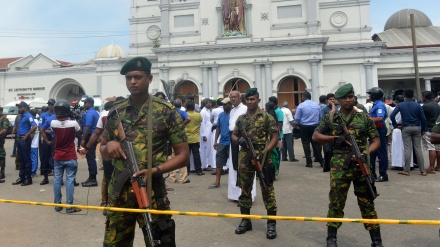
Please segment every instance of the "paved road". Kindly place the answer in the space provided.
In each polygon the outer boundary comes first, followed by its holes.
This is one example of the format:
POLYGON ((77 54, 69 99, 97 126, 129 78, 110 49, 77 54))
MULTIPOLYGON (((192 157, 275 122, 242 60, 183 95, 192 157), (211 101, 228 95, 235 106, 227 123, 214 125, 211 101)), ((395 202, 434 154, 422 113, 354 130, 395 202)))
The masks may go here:
MULTIPOLYGON (((9 247, 40 246, 86 247, 102 246, 105 219, 101 211, 85 210, 78 214, 72 215, 56 213, 52 207, 0 204, 0 245, 9 247)), ((325 246, 326 228, 325 223, 313 222, 279 221, 277 225, 278 238, 274 240, 265 239, 266 221, 253 220, 253 230, 243 235, 237 235, 233 233, 240 220, 234 219, 203 217, 175 216, 177 227, 178 247, 208 246, 325 246)), ((322 172, 318 164, 312 168, 305 168, 302 148, 299 141, 295 141, 295 150, 300 162, 282 162, 279 180, 274 183, 280 216, 294 216, 325 217, 327 212, 329 184, 329 174, 322 172)), ((376 202, 379 217, 393 219, 424 219, 429 220, 440 219, 440 173, 422 178, 416 170, 408 177, 399 175, 394 171, 389 171, 390 182, 378 184, 379 197, 376 202)), ((230 213, 240 213, 236 204, 227 200, 227 176, 222 177, 221 189, 207 190, 209 184, 214 181, 214 176, 208 174, 204 176, 190 176, 191 183, 183 185, 177 184, 172 185, 175 189, 170 195, 173 210, 230 213)), ((382 234, 385 246, 406 246, 429 247, 440 246, 439 226, 399 225, 382 225, 382 234)), ((46 202, 53 202, 52 177, 48 185, 40 186, 41 176, 36 178, 33 185, 25 187, 10 185, 18 176, 12 160, 8 155, 6 171, 6 183, 0 185, 0 198, 46 202)), ((364 229, 362 224, 354 223, 346 223, 339 229, 338 240, 339 246, 348 246, 353 247, 370 246, 369 234, 364 229)), ((85 205, 100 205, 100 187, 89 188, 76 187, 74 203, 85 205)), ((354 194, 351 189, 346 205, 345 218, 359 218, 360 214, 354 194)), ((251 214, 266 214, 259 189, 251 214)), ((86 161, 80 156, 77 181, 84 181, 88 175, 86 161)), ((142 246, 141 231, 138 230, 134 246, 142 246)), ((6 140, 7 155, 11 154, 12 140, 6 140)))

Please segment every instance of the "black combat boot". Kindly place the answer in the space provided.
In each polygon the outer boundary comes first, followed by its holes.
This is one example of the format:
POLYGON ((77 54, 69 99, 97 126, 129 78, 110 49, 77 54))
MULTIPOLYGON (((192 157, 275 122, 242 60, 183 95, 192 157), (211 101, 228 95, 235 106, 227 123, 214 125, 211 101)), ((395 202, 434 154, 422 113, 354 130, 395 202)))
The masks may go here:
POLYGON ((380 230, 380 228, 376 228, 378 229, 373 229, 369 231, 372 242, 371 246, 374 247, 383 247, 382 242, 380 230))
POLYGON ((44 174, 44 178, 42 182, 40 182, 40 185, 44 185, 49 183, 48 177, 48 173, 46 171, 44 174))
POLYGON ((328 227, 328 235, 326 240, 327 242, 327 247, 337 247, 337 228, 329 226, 328 227))
MULTIPOLYGON (((238 227, 235 231, 236 234, 242 234, 248 231, 252 230, 252 224, 250 220, 248 219, 242 219, 238 227)), ((250 213, 250 209, 248 208, 242 208, 241 206, 240 210, 241 214, 245 214, 249 215, 250 213)))
POLYGON ((4 166, 0 168, 0 179, 4 179, 5 177, 5 167, 4 166))
MULTIPOLYGON (((267 223, 267 231, 266 235, 267 239, 275 239, 277 237, 276 226, 276 221, 274 220, 268 220, 267 223)), ((276 211, 269 211, 268 209, 267 214, 270 215, 276 215, 276 211)))

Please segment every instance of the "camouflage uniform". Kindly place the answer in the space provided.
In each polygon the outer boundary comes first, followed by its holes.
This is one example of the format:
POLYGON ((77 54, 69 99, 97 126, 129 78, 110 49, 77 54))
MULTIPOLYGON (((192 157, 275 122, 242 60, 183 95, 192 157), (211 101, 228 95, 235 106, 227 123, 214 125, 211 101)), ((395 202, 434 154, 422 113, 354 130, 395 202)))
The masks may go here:
MULTIPOLYGON (((6 153, 4 148, 6 133, 4 136, 0 136, 0 167, 1 171, 0 172, 2 176, 4 176, 5 162, 6 153)), ((4 129, 7 130, 9 125, 9 122, 5 114, 1 114, 3 115, 0 115, 0 131, 4 129)))
MULTIPOLYGON (((373 219, 377 219, 377 215, 373 201, 367 197, 367 188, 365 184, 365 178, 356 162, 351 161, 347 168, 344 168, 344 162, 346 158, 351 152, 350 147, 345 144, 342 146, 335 143, 331 160, 330 181, 330 191, 329 196, 330 202, 327 217, 332 218, 343 218, 344 214, 344 209, 347 195, 351 182, 353 182, 355 195, 357 196, 358 204, 361 210, 362 218, 373 219)), ((345 123, 350 120, 352 114, 356 114, 348 127, 349 131, 354 137, 361 151, 367 149, 367 137, 371 139, 379 136, 374 124, 371 119, 363 112, 357 112, 353 110, 350 114, 346 115, 341 112, 334 113, 333 120, 331 120, 331 114, 327 114, 321 121, 316 130, 322 134, 330 133, 334 136, 340 136, 344 133, 341 127, 343 123, 339 116, 343 117, 345 123)), ((370 230, 375 229, 379 229, 380 225, 368 224, 364 224, 365 229, 370 230)), ((342 223, 330 222, 327 226, 339 228, 342 223)))
MULTIPOLYGON (((108 116, 106 125, 103 134, 103 139, 107 141, 120 141, 120 139, 117 128, 118 121, 121 121, 126 135, 127 140, 133 143, 135 152, 140 170, 147 168, 147 137, 148 131, 147 122, 148 117, 153 117, 153 147, 155 152, 153 154, 153 167, 163 163, 167 160, 167 139, 172 145, 188 141, 187 140, 182 120, 178 112, 168 103, 151 95, 153 104, 153 114, 148 114, 148 101, 142 107, 131 104, 130 98, 124 101, 116 103, 110 111, 108 116)), ((141 214, 134 213, 116 212, 108 212, 105 234, 104 246, 133 246, 133 242, 135 231, 135 222, 137 221, 142 229, 145 225, 141 214)), ((114 172, 108 188, 109 202, 109 206, 113 207, 132 208, 138 208, 138 204, 129 180, 123 185, 119 198, 112 194, 116 183, 116 179, 115 174, 124 170, 124 164, 122 159, 113 160, 114 172)), ((170 209, 165 187, 165 183, 163 180, 162 185, 163 198, 166 209, 170 209)), ((151 197, 150 208, 154 209, 158 209, 158 205, 153 191, 151 197)), ((153 222, 158 219, 158 215, 152 215, 153 222)), ((146 245, 149 246, 147 235, 144 237, 146 245)))
MULTIPOLYGON (((262 151, 266 145, 271 133, 278 132, 276 123, 273 117, 259 109, 258 109, 256 114, 251 119, 245 114, 238 117, 234 131, 234 135, 239 136, 237 137, 245 136, 243 130, 245 129, 252 142, 257 155, 262 159, 262 151)), ((245 208, 250 209, 252 206, 251 193, 253 182, 255 175, 255 167, 253 163, 250 151, 246 148, 241 148, 239 155, 239 165, 238 170, 239 184, 242 191, 239 199, 238 206, 241 208, 245 208)), ((277 208, 274 190, 273 183, 267 184, 267 188, 263 190, 262 181, 260 181, 263 199, 266 209, 269 211, 277 212, 277 208)), ((263 165, 263 170, 268 168, 274 171, 274 165, 271 159, 271 151, 269 151, 265 158, 265 162, 261 161, 263 165)))

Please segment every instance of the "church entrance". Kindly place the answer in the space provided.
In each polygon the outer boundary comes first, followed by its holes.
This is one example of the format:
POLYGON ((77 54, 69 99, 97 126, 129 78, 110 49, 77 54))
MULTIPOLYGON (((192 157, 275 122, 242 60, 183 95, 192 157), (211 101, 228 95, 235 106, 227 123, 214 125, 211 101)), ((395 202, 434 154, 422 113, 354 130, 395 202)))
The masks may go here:
POLYGON ((64 79, 58 82, 57 82, 51 90, 49 96, 50 98, 59 99, 64 99, 68 101, 69 102, 76 101, 80 101, 83 95, 87 95, 86 94, 80 83, 79 84, 76 80, 70 79, 64 79))
POLYGON ((182 98, 194 97, 194 102, 198 104, 199 104, 199 94, 197 86, 194 82, 187 80, 185 80, 178 83, 175 88, 175 92, 177 93, 177 98, 183 99, 182 98))
POLYGON ((306 91, 306 84, 299 77, 293 76, 287 76, 280 81, 278 88, 278 92, 277 96, 280 108, 282 104, 282 102, 287 101, 290 109, 295 108, 301 103, 301 94, 306 91))
POLYGON ((225 84, 223 92, 224 97, 229 97, 229 93, 232 91, 239 91, 243 97, 244 94, 250 87, 249 83, 245 80, 241 78, 234 78, 232 79, 231 79, 225 84))

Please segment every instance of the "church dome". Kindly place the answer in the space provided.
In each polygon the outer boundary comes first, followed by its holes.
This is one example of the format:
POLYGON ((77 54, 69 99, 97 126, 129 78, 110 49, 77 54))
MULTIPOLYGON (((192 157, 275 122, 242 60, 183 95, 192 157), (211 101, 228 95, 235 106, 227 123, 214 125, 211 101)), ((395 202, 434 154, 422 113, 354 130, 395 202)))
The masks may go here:
POLYGON ((95 58, 98 59, 120 58, 125 58, 128 56, 126 51, 121 47, 120 46, 111 44, 112 45, 107 45, 101 48, 96 54, 95 58))
POLYGON ((385 25, 384 30, 385 31, 394 28, 409 28, 411 27, 410 16, 411 13, 414 14, 414 21, 415 27, 425 27, 432 26, 432 23, 428 16, 422 12, 418 10, 414 9, 403 9, 393 14, 388 20, 385 25))

